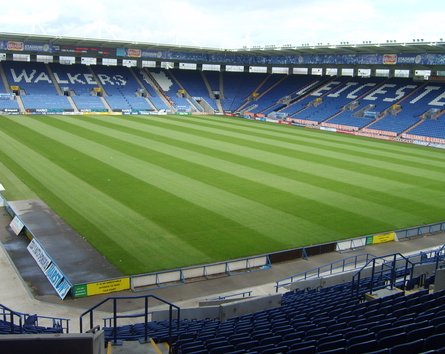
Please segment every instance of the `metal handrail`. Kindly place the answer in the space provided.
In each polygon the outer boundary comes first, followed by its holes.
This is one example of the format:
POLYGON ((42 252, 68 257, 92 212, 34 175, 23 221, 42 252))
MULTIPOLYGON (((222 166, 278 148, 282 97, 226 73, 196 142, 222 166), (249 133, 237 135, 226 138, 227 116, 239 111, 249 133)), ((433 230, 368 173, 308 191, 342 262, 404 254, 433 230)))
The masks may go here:
POLYGON ((177 331, 179 330, 180 322, 180 308, 177 306, 161 298, 154 295, 142 295, 140 296, 122 296, 110 297, 101 301, 80 315, 80 333, 83 333, 84 326, 83 325, 84 317, 88 315, 89 317, 89 326, 88 330, 94 328, 94 310, 109 302, 112 302, 112 311, 113 315, 110 320, 112 320, 113 336, 113 343, 117 343, 118 339, 117 334, 117 320, 121 318, 140 317, 144 317, 144 341, 148 343, 148 322, 149 312, 148 299, 154 299, 169 306, 169 329, 168 333, 170 346, 172 343, 173 311, 174 308, 177 312, 177 331), (144 299, 144 308, 143 312, 139 314, 123 315, 118 315, 118 300, 136 300, 139 299, 144 299))
POLYGON ((20 313, 13 310, 1 304, 0 305, 0 312, 1 310, 0 317, 4 319, 3 320, 4 322, 8 322, 10 326, 10 333, 13 334, 15 333, 14 328, 18 325, 14 323, 14 318, 18 318, 19 333, 23 333, 23 321, 22 316, 20 313))
POLYGON ((362 271, 368 268, 371 268, 370 286, 370 295, 373 292, 376 279, 376 273, 380 273, 380 276, 383 276, 386 268, 390 276, 389 280, 391 289, 394 287, 397 275, 396 272, 398 268, 396 262, 401 260, 405 262, 403 275, 404 279, 404 285, 406 282, 406 278, 409 270, 411 276, 412 276, 413 270, 415 264, 406 257, 400 253, 395 253, 393 254, 385 255, 373 258, 369 261, 359 270, 353 275, 352 279, 352 283, 351 290, 353 295, 355 293, 357 297, 360 295, 360 291, 361 277, 362 271), (376 271, 376 265, 381 267, 380 271, 376 271), (410 266, 410 269, 407 268, 410 266))
POLYGON ((275 287, 277 293, 279 288, 286 286, 298 281, 311 279, 316 278, 320 278, 321 275, 331 275, 347 271, 351 271, 357 269, 359 265, 366 263, 371 259, 376 257, 373 255, 368 253, 347 257, 321 266, 310 270, 298 273, 277 281, 275 287))

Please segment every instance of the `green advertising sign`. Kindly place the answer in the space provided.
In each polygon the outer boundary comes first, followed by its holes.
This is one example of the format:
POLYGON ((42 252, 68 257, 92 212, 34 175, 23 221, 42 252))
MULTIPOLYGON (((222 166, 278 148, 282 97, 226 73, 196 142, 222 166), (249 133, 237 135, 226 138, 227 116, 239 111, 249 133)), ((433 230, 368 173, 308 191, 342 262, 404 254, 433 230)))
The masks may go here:
POLYGON ((74 285, 71 290, 72 292, 73 297, 77 298, 78 297, 85 297, 88 295, 87 292, 87 285, 85 284, 82 284, 78 285, 74 285))

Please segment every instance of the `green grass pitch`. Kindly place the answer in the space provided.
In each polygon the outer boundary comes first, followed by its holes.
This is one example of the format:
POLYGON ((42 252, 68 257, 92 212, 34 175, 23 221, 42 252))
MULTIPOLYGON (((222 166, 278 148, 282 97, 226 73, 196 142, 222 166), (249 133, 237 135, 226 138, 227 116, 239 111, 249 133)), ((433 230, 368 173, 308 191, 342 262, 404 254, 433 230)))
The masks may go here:
POLYGON ((217 261, 354 237, 445 220, 445 151, 299 128, 221 117, 141 116, 0 116, 0 182, 5 186, 7 199, 41 198, 126 275, 217 261))

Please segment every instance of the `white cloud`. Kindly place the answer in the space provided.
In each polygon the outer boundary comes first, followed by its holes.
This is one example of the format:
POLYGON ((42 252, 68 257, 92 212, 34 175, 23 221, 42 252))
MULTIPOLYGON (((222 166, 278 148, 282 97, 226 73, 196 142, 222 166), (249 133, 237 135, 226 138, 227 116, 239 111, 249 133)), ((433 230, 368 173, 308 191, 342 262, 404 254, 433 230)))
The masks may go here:
POLYGON ((230 0, 209 2, 205 0, 134 0, 129 2, 114 0, 103 1, 95 0, 78 0, 74 2, 55 2, 48 0, 21 0, 2 3, 2 11, 0 15, 0 30, 4 32, 15 32, 125 40, 132 41, 228 48, 238 48, 244 45, 290 44, 313 43, 337 43, 344 41, 359 43, 364 40, 382 41, 386 39, 407 40, 414 38, 423 38, 427 40, 435 40, 445 36, 440 30, 441 16, 445 9, 445 3, 441 0, 420 1, 416 0, 394 0, 390 1, 378 0, 315 0, 311 1, 295 0, 268 1, 264 0, 250 1, 230 0))

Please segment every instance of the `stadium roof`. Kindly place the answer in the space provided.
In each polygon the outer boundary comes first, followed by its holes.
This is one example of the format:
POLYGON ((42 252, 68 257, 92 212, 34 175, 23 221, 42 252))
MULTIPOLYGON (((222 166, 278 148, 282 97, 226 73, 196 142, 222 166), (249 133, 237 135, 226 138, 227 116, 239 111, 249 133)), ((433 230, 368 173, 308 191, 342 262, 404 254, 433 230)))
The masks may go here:
POLYGON ((237 52, 255 55, 277 55, 332 54, 400 54, 408 53, 411 54, 423 53, 440 54, 445 54, 445 42, 441 40, 437 42, 423 42, 423 40, 418 40, 408 43, 399 43, 394 41, 390 41, 386 43, 376 43, 350 44, 346 41, 339 44, 321 44, 315 45, 307 44, 300 46, 285 45, 283 46, 273 46, 273 45, 262 47, 257 46, 250 48, 245 47, 237 49, 212 48, 174 45, 154 43, 100 39, 70 37, 11 33, 4 33, 0 32, 0 40, 27 42, 42 43, 56 45, 95 47, 106 48, 127 48, 170 51, 174 52, 177 51, 191 53, 208 53, 237 52))

